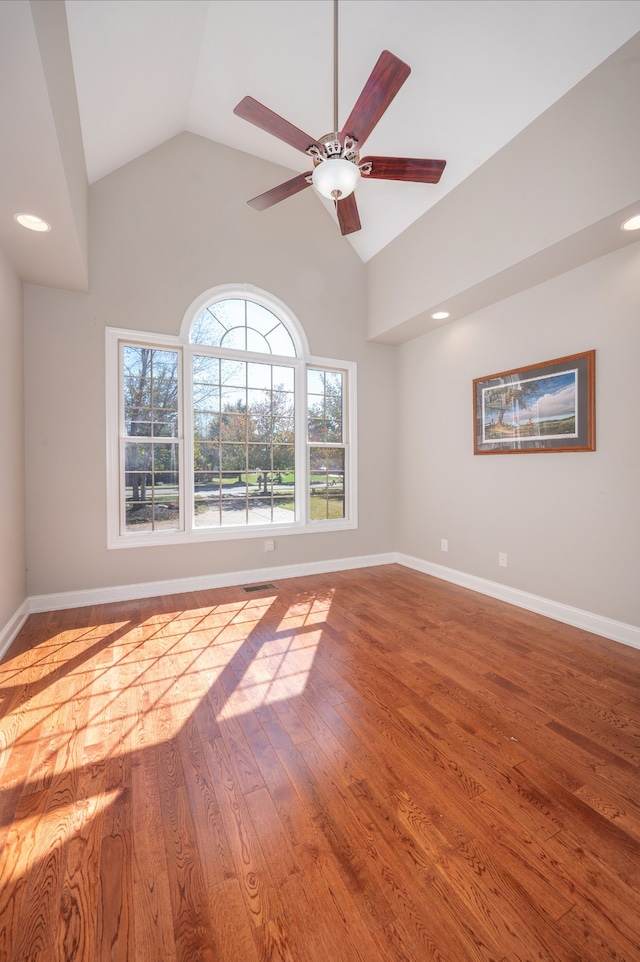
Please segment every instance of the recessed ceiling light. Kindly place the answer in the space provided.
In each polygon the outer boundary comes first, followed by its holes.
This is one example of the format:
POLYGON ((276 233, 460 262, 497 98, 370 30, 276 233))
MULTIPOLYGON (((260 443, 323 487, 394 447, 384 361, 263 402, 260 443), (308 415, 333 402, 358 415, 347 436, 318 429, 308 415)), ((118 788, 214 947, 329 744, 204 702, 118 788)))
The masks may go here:
POLYGON ((438 311, 431 315, 432 319, 439 320, 444 320, 450 316, 449 312, 443 311, 438 311))
POLYGON ((19 213, 14 215, 14 220, 22 226, 30 230, 40 232, 46 232, 51 230, 51 225, 42 219, 34 215, 25 213, 19 213))
POLYGON ((640 230, 640 214, 633 216, 627 220, 621 225, 623 230, 630 231, 636 230, 640 230))

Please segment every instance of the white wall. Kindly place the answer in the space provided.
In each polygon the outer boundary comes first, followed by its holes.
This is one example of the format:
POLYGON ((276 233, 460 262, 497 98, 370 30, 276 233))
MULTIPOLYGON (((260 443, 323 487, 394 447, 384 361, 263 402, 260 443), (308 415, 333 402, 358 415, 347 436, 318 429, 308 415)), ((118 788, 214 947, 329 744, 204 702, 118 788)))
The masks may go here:
POLYGON ((2 467, 0 471, 0 555, 2 574, 0 578, 0 629, 7 625, 27 598, 26 577, 24 407, 22 304, 22 284, 0 249, 0 335, 2 347, 0 351, 0 409, 2 413, 2 467))
POLYGON ((310 189, 261 214, 246 206, 246 199, 290 177, 291 172, 190 134, 181 134, 90 187, 89 236, 90 293, 80 294, 33 286, 25 287, 25 333, 27 400, 27 490, 29 595, 35 595, 168 580, 259 568, 390 552, 394 545, 394 466, 385 449, 394 432, 394 348, 366 343, 364 266, 310 189), (185 312, 196 296, 216 284, 245 281, 274 294, 288 305, 303 323, 313 354, 358 361, 359 429, 361 442, 359 528, 348 532, 279 537, 275 554, 264 555, 262 539, 108 551, 106 545, 104 328, 117 327, 177 334, 185 312))
POLYGON ((637 383, 640 354, 640 244, 635 244, 432 332, 399 348, 398 367, 399 484, 398 489, 397 547, 400 552, 640 627, 640 391, 637 383), (473 455, 472 379, 587 350, 596 349, 597 451, 586 453, 528 454, 490 457, 473 455), (498 551, 508 552, 508 568, 497 567, 498 551), (440 552, 441 538, 449 539, 449 553, 440 552))

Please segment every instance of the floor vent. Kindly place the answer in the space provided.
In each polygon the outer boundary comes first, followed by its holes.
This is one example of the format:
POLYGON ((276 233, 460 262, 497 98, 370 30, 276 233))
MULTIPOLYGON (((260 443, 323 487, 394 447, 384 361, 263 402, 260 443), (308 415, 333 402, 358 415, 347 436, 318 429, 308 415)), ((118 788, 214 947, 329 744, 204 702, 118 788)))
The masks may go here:
POLYGON ((274 584, 268 583, 266 584, 262 584, 242 587, 241 590, 246 593, 248 593, 265 590, 278 588, 274 584))

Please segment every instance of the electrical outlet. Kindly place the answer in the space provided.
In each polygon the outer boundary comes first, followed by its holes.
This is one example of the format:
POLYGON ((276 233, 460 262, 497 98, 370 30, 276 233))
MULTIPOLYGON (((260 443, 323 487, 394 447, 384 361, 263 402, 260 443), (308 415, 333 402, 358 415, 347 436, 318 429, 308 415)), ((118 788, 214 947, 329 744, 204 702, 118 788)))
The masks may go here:
POLYGON ((264 541, 264 552, 271 552, 275 551, 275 541, 272 539, 268 539, 264 541))
POLYGON ((502 567, 507 567, 507 552, 499 552, 498 557, 498 565, 502 567))
POLYGON ((441 551, 446 552, 448 551, 448 540, 443 538, 442 540, 441 538, 441 551))

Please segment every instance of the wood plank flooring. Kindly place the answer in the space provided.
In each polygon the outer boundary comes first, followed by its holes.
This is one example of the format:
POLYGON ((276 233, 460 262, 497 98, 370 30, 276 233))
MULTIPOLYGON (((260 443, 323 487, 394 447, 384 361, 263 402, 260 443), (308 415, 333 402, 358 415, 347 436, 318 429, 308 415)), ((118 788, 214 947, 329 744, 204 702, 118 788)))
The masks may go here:
POLYGON ((0 962, 535 962, 638 962, 640 958, 640 652, 397 566, 287 580, 250 595, 232 588, 31 616, 0 666, 0 962))

